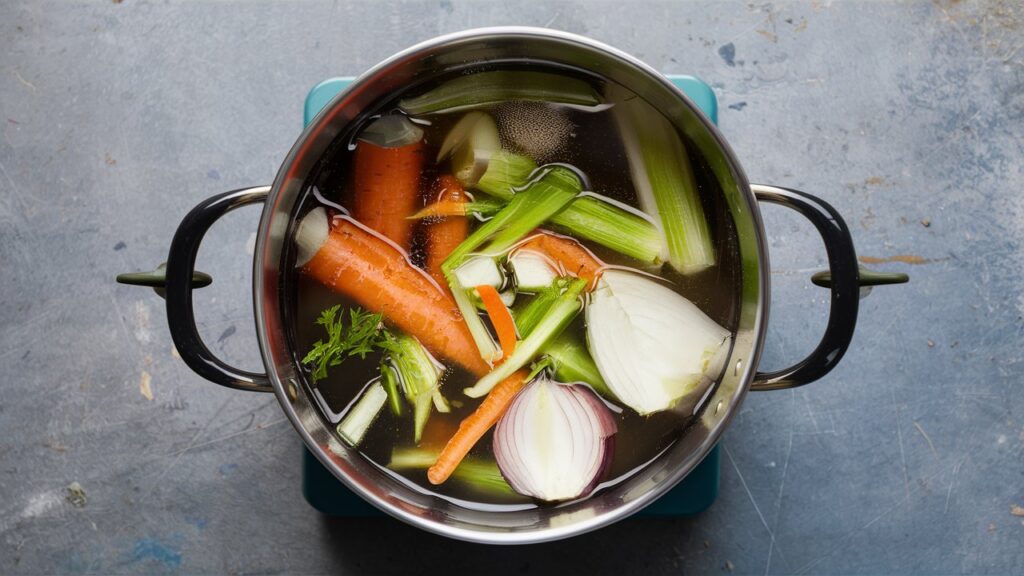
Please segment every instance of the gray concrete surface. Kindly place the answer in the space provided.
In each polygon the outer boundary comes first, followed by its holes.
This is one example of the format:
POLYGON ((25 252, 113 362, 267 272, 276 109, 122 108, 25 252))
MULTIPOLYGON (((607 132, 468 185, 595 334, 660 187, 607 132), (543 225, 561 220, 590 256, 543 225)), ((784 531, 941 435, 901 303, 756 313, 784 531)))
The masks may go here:
MULTIPOLYGON (((7 2, 0 4, 0 297, 0 573, 461 573, 471 568, 477 573, 1024 573, 1024 494, 1024 398, 1021 393, 1024 242, 1024 11, 1018 2, 844 2, 774 3, 549 2, 530 4, 453 0, 377 3, 7 2), (629 521, 561 544, 499 549, 449 542, 385 519, 328 521, 309 509, 299 492, 300 443, 272 398, 223 390, 198 379, 173 355, 161 301, 148 291, 115 285, 113 275, 163 261, 175 225, 193 203, 222 190, 270 181, 301 126, 301 100, 311 85, 328 76, 354 74, 413 42, 467 27, 510 23, 548 26, 583 33, 625 49, 667 72, 696 74, 714 85, 722 104, 721 124, 753 180, 792 186, 822 195, 848 217, 862 256, 890 261, 874 267, 911 273, 909 286, 878 290, 864 302, 856 341, 837 371, 805 389, 750 396, 724 442, 722 492, 712 509, 693 519, 629 521), (67 499, 69 484, 79 482, 88 500, 78 507, 67 499)), ((765 367, 778 367, 810 350, 824 324, 827 295, 806 280, 825 260, 811 227, 778 208, 767 208, 775 290, 765 367)), ((227 359, 259 368, 250 307, 248 247, 259 209, 235 213, 213 229, 198 265, 216 275, 215 285, 196 294, 203 334, 227 359)))

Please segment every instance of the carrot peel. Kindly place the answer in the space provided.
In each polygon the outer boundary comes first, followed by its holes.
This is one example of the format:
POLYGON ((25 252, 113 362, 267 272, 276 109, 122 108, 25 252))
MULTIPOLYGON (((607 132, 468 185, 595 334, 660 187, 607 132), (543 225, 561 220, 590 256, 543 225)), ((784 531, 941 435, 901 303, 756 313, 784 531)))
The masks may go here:
POLYGON ((508 309, 502 301, 499 292, 491 285, 480 285, 475 288, 483 303, 497 334, 502 351, 502 359, 507 358, 511 356, 515 349, 517 339, 516 326, 512 316, 508 309))

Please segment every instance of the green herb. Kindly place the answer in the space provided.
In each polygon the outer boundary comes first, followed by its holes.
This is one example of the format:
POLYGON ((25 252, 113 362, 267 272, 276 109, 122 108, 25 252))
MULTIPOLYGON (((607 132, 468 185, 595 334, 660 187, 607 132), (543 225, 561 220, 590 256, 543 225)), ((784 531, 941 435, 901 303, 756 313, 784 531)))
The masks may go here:
POLYGON ((303 358, 302 364, 313 364, 312 376, 314 383, 327 377, 327 368, 339 365, 348 357, 357 356, 362 359, 377 348, 382 337, 382 315, 368 312, 358 308, 349 309, 349 320, 347 329, 344 322, 344 314, 339 315, 340 304, 323 311, 315 323, 324 327, 328 335, 327 340, 318 340, 308 354, 303 358))

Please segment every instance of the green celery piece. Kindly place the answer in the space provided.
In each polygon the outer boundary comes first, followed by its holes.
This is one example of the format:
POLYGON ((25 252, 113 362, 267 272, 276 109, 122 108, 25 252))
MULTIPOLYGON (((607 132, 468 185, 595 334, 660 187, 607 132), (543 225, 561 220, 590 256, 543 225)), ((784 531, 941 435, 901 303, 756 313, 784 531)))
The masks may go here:
POLYGON ((466 257, 488 242, 487 253, 496 253, 504 251, 561 210, 582 191, 582 183, 572 171, 560 166, 554 166, 547 169, 542 175, 513 197, 506 206, 472 233, 468 238, 457 246, 442 264, 442 270, 448 275, 461 264, 466 257))
POLYGON ((568 285, 570 281, 565 278, 556 278, 551 286, 541 291, 525 304, 517 305, 513 311, 513 317, 517 330, 522 337, 528 336, 545 316, 550 308, 568 285))
POLYGON ((586 284, 585 280, 578 279, 572 281, 565 290, 550 307, 542 319, 527 336, 520 341, 513 353, 498 366, 479 380, 475 385, 464 390, 465 395, 476 398, 485 395, 498 383, 532 360, 548 342, 561 333, 575 317, 582 307, 580 296, 586 284))
POLYGON ((386 363, 381 363, 380 367, 381 379, 384 388, 387 393, 389 402, 392 412, 396 416, 402 416, 402 405, 398 390, 399 386, 398 377, 393 367, 386 363))
POLYGON ((423 429, 429 416, 432 403, 432 396, 437 387, 440 376, 440 372, 429 354, 416 338, 402 333, 395 334, 389 333, 380 346, 387 350, 400 379, 402 390, 406 398, 414 406, 415 441, 419 441, 423 429))
POLYGON ((493 197, 507 202, 514 196, 515 190, 529 181, 531 175, 537 168, 537 164, 528 157, 502 150, 491 155, 485 172, 473 187, 493 197))
POLYGON ((556 379, 561 382, 583 382, 591 386, 598 394, 612 401, 618 400, 604 381, 596 365, 586 348, 566 333, 562 333, 550 343, 542 348, 542 352, 552 359, 554 366, 556 379))
POLYGON ((715 264, 715 254, 707 220, 685 146, 674 126, 659 112, 638 98, 617 103, 613 109, 629 162, 633 181, 642 207, 645 211, 656 215, 660 223, 669 262, 678 271, 685 274, 697 272, 715 264))
MULTIPOLYGON (((552 225, 579 238, 595 242, 615 251, 648 264, 656 264, 662 261, 662 236, 656 225, 642 216, 594 196, 583 195, 573 200, 571 204, 551 218, 552 225)), ((527 157, 501 150, 490 158, 486 172, 472 188, 498 199, 508 201, 514 197, 516 189, 525 185, 538 166, 527 157)))
POLYGON ((591 241, 647 264, 656 264, 662 262, 662 237, 656 226, 641 215, 634 213, 594 196, 585 195, 577 198, 566 209, 552 217, 552 225, 580 239, 591 241))
MULTIPOLYGON (((496 463, 482 460, 471 456, 465 457, 452 474, 452 478, 495 494, 513 496, 518 494, 507 484, 496 463)), ((391 460, 387 467, 394 470, 421 469, 427 469, 436 462, 438 453, 428 450, 416 448, 397 448, 392 451, 391 460)))
POLYGON ((481 356, 486 362, 491 363, 500 357, 500 353, 491 335, 477 311, 467 292, 468 288, 461 285, 457 277, 452 271, 444 270, 444 263, 442 268, 457 306, 466 323, 481 356))
POLYGON ((370 426, 376 419, 387 400, 387 394, 380 382, 376 380, 367 388, 357 402, 347 412, 337 427, 338 434, 350 446, 358 446, 370 426))
POLYGON ((594 88, 587 82, 560 74, 536 71, 500 70, 468 74, 456 77, 417 97, 401 99, 398 106, 409 115, 451 112, 513 100, 535 101, 588 106, 601 104, 601 98, 594 88))

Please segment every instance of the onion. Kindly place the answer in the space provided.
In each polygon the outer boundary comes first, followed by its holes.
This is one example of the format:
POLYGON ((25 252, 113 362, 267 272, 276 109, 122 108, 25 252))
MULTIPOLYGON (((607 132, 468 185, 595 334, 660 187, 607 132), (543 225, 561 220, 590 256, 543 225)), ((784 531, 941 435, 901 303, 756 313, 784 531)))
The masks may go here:
POLYGON ((359 140, 368 142, 379 147, 390 148, 402 147, 416 143, 422 140, 424 134, 423 129, 417 126, 404 116, 398 115, 387 115, 379 118, 370 123, 359 135, 359 140))
POLYGON ((528 385, 516 398, 498 423, 493 438, 493 451, 500 470, 509 483, 518 493, 546 501, 562 501, 586 496, 594 489, 610 467, 614 450, 614 435, 617 429, 613 415, 592 390, 582 384, 562 384, 541 376, 528 385))
POLYGON ((636 273, 612 269, 604 272, 586 310, 587 338, 591 354, 605 382, 620 401, 642 415, 671 408, 683 397, 696 390, 705 379, 717 377, 725 358, 731 334, 705 315, 696 305, 659 282, 636 273))

